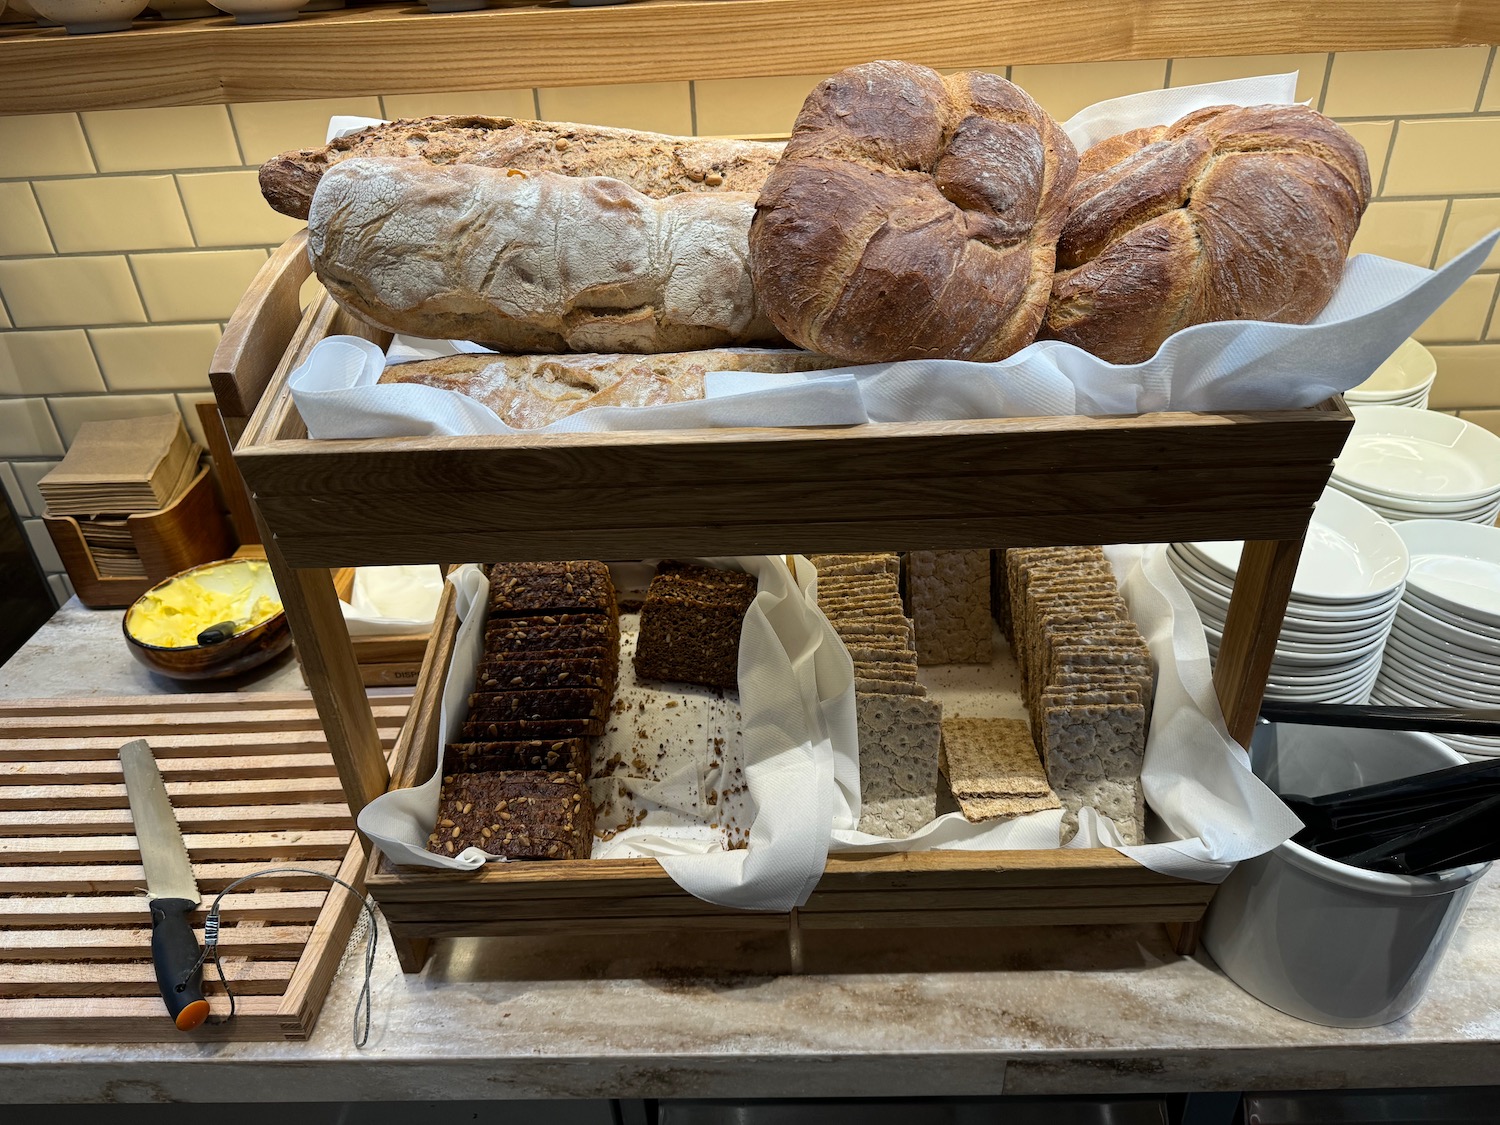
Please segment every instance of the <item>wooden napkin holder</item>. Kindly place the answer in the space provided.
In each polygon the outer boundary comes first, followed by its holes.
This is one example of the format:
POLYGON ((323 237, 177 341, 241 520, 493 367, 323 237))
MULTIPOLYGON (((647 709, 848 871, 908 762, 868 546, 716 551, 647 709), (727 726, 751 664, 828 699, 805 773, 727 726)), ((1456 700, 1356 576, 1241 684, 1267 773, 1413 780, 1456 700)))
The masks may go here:
POLYGON ((101 575, 78 522, 73 516, 42 516, 80 602, 91 608, 126 608, 150 588, 174 574, 200 564, 228 557, 235 549, 233 534, 220 508, 208 465, 199 468, 188 488, 161 510, 127 516, 126 523, 146 571, 145 577, 113 577, 101 575))

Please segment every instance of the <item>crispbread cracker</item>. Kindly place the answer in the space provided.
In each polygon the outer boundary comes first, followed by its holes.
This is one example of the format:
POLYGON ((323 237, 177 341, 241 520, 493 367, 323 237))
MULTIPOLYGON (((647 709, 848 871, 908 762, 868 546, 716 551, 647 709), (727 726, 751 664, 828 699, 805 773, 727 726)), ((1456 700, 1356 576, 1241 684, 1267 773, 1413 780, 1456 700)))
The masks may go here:
POLYGON ((1085 783, 1076 788, 1066 788, 1058 790, 1064 811, 1061 827, 1061 842, 1065 844, 1073 839, 1079 828, 1079 812, 1084 807, 1092 808, 1115 824, 1125 845, 1145 844, 1145 824, 1146 810, 1143 790, 1139 780, 1122 780, 1106 779, 1097 782, 1085 783))
POLYGON ((991 615, 989 610, 990 564, 987 550, 916 551, 907 555, 907 590, 912 615, 915 625, 920 664, 987 663, 992 659, 991 615))
POLYGON ((943 743, 939 763, 965 819, 975 822, 1062 807, 1050 787, 1026 723, 1020 720, 1000 719, 948 719, 942 723, 943 743))
POLYGON ((862 809, 858 830, 888 837, 907 837, 935 818, 938 781, 938 755, 941 738, 941 706, 936 701, 912 694, 856 694, 856 715, 859 735, 862 809))

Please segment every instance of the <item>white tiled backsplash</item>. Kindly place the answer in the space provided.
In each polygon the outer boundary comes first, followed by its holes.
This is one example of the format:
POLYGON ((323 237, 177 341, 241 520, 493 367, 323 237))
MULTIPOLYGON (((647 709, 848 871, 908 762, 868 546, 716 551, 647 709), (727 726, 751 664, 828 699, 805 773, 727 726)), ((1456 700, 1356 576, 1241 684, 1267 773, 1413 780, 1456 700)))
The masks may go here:
MULTIPOLYGON (((465 112, 572 120, 699 135, 784 135, 817 75, 793 77, 414 95, 0 117, 0 486, 11 496, 47 570, 60 570, 40 523, 41 501, 35 487, 83 421, 179 409, 201 441, 194 404, 209 398, 206 370, 225 320, 268 252, 301 225, 271 211, 258 194, 255 168, 277 151, 319 145, 331 113, 392 117, 465 112)), ((986 68, 1012 77, 1060 119, 1092 101, 1153 87, 1177 86, 1254 74, 1299 70, 1298 95, 1342 121, 1366 148, 1376 191, 1354 249, 1436 267, 1500 223, 1500 81, 1492 47, 1184 59, 986 68)), ((1500 252, 1420 332, 1441 367, 1431 403, 1500 432, 1500 317, 1495 316, 1500 252)))

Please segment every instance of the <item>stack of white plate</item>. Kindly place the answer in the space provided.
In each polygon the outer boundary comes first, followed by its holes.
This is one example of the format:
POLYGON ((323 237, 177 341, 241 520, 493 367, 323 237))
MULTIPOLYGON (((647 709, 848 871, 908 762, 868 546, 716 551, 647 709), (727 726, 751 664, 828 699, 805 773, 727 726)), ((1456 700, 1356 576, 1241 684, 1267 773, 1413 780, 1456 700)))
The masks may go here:
MULTIPOLYGON (((1404 587, 1408 565, 1408 550, 1389 524, 1365 505, 1331 488, 1318 501, 1301 555, 1266 689, 1268 698, 1309 702, 1365 703, 1380 667, 1381 653, 1404 587)), ((1168 547, 1167 558, 1200 612, 1211 652, 1216 659, 1242 547, 1239 542, 1174 543, 1168 547)))
POLYGON ((1331 485, 1365 503, 1391 522, 1419 519, 1437 519, 1493 524, 1500 515, 1500 437, 1474 424, 1452 416, 1431 411, 1375 405, 1356 412, 1354 427, 1334 467, 1331 485))
MULTIPOLYGON (((1392 705, 1467 708, 1500 706, 1500 528, 1437 520, 1403 522, 1396 529, 1411 555, 1410 575, 1385 651, 1385 658, 1370 698, 1375 702, 1392 705)), ((1469 757, 1500 757, 1500 738, 1449 734, 1438 736, 1469 757)))
POLYGON ((1425 409, 1437 371, 1435 359, 1429 351, 1415 340, 1408 339, 1362 384, 1345 393, 1346 402, 1357 411, 1373 404, 1425 409))

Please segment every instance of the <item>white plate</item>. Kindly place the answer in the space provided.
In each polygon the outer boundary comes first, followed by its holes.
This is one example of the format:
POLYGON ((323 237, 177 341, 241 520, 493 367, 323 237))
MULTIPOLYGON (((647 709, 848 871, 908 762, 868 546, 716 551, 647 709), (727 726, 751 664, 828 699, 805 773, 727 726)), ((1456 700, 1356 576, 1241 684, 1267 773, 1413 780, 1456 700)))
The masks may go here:
POLYGON ((1376 682, 1407 696, 1413 705, 1424 706, 1438 705, 1458 707, 1494 707, 1500 700, 1489 694, 1451 689, 1428 680, 1416 682, 1406 679, 1399 668, 1383 667, 1376 682))
MULTIPOLYGON (((1326 489, 1316 504, 1292 586, 1292 597, 1298 601, 1341 606, 1380 601, 1402 585, 1408 565, 1407 550, 1390 525, 1367 505, 1333 488, 1326 489)), ((1243 544, 1238 541, 1185 543, 1186 550, 1232 581, 1237 573, 1243 544)))
MULTIPOLYGON (((1320 632, 1325 626, 1369 624, 1388 614, 1399 601, 1401 591, 1399 587, 1380 600, 1344 606, 1289 601, 1284 619, 1300 627, 1320 632)), ((1169 549, 1169 561, 1175 573, 1202 612, 1211 612, 1221 623, 1227 611, 1230 599, 1227 588, 1210 584, 1200 572, 1181 562, 1169 549)))
POLYGON ((1496 501, 1492 495, 1478 499, 1448 502, 1419 500, 1406 497, 1375 493, 1357 486, 1346 480, 1334 480, 1331 487, 1367 505, 1378 513, 1395 512, 1403 519, 1418 518, 1437 518, 1442 519, 1467 518, 1488 509, 1496 501))
POLYGON ((1347 400, 1368 395, 1385 395, 1410 393, 1431 385, 1437 374, 1436 361, 1430 352, 1416 340, 1408 338, 1364 381, 1345 394, 1347 400))
POLYGON ((1408 624, 1406 619, 1398 617, 1393 623, 1388 642, 1399 640, 1403 643, 1416 646, 1435 655, 1462 665, 1471 664, 1481 667, 1500 666, 1500 639, 1487 639, 1477 635, 1470 636, 1466 643, 1460 643, 1408 624))
POLYGON ((1407 628, 1459 646, 1484 648, 1500 640, 1500 632, 1487 630, 1462 621, 1454 621, 1450 615, 1445 618, 1437 616, 1415 601, 1404 601, 1397 609, 1396 620, 1404 622, 1407 628))
POLYGON ((1500 676, 1467 675, 1464 671, 1447 664, 1415 657, 1398 648, 1388 646, 1382 656, 1383 672, 1396 681, 1404 682, 1415 688, 1429 684, 1444 690, 1490 698, 1500 706, 1500 676))
POLYGON ((1491 498, 1500 492, 1500 436, 1456 417, 1432 411, 1370 405, 1356 414, 1354 427, 1334 467, 1334 476, 1368 491, 1418 499, 1450 502, 1491 498))
POLYGON ((1500 629, 1500 528, 1443 520, 1419 520, 1403 523, 1398 534, 1411 551, 1412 563, 1410 584, 1413 594, 1428 604, 1447 610, 1468 620, 1500 629))

